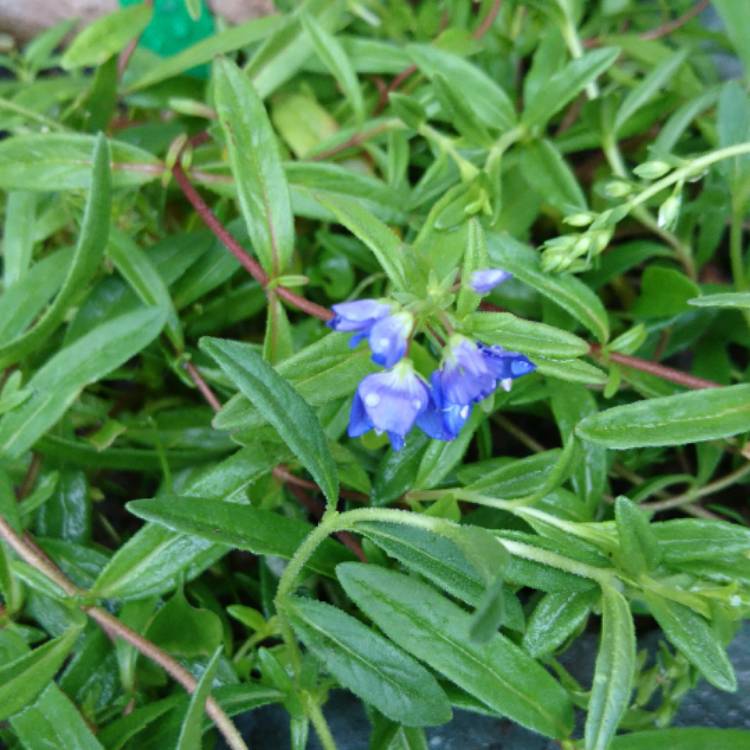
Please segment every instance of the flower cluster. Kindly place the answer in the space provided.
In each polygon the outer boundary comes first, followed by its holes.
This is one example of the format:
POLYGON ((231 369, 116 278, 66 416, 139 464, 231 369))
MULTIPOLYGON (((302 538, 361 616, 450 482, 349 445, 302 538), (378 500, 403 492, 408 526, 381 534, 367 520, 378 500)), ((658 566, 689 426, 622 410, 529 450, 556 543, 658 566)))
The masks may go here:
MULTIPOLYGON (((412 362, 405 356, 415 325, 414 316, 391 301, 366 299, 334 305, 335 316, 328 324, 333 330, 353 333, 351 347, 367 337, 373 361, 389 369, 366 376, 360 383, 354 396, 348 430, 350 437, 357 437, 373 429, 379 434, 386 433, 395 451, 404 446, 405 437, 415 425, 432 438, 448 441, 456 438, 470 415, 474 405, 491 395, 499 385, 509 391, 513 380, 534 371, 535 365, 521 353, 508 351, 497 345, 488 346, 459 334, 452 334, 443 350, 441 364, 432 374, 428 383, 414 369, 412 362)), ((476 293, 485 294, 511 276, 500 269, 485 269, 472 275, 471 286, 476 293)))

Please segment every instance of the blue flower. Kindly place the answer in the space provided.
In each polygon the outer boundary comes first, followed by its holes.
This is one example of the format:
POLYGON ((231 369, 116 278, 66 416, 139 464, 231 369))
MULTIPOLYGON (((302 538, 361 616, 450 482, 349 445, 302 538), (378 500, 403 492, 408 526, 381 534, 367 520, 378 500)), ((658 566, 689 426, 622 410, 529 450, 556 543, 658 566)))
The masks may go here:
POLYGON ((335 331, 355 333, 350 342, 352 349, 364 338, 368 338, 373 361, 385 367, 393 367, 405 354, 409 336, 413 327, 413 318, 409 312, 394 312, 394 306, 376 300, 367 299, 333 305, 334 317, 326 324, 335 331))
POLYGON ((430 401, 427 409, 417 417, 417 426, 430 437, 441 440, 450 441, 457 437, 471 413, 472 405, 468 404, 463 405, 446 401, 442 388, 440 371, 434 371, 431 377, 430 401))
POLYGON ((537 366, 521 353, 509 351, 498 345, 489 346, 479 342, 478 346, 486 364, 496 380, 506 390, 510 390, 512 380, 535 371, 537 366))
POLYGON ((386 433, 394 450, 398 451, 403 447, 406 434, 411 430, 418 417, 428 408, 429 396, 428 387, 414 371, 412 364, 409 360, 403 360, 391 370, 368 375, 360 382, 353 400, 348 431, 349 437, 357 437, 374 428, 377 434, 386 433))
POLYGON ((371 329, 375 323, 391 313, 391 305, 371 299, 364 299, 355 301, 341 303, 331 306, 335 316, 326 324, 333 330, 339 332, 352 332, 356 334, 352 338, 350 344, 353 348, 365 337, 369 335, 371 329))
POLYGON ((443 397, 445 403, 463 406, 482 400, 495 390, 496 379, 489 367, 484 356, 476 343, 460 335, 453 335, 444 353, 443 365, 438 374, 443 397))
POLYGON ((404 355, 407 348, 408 338, 413 327, 413 318, 409 312, 399 312, 387 316, 377 321, 369 331, 369 343, 372 353, 372 361, 385 367, 393 367, 404 355))
POLYGON ((482 269, 475 271, 472 275, 470 285, 475 292, 481 295, 485 295, 492 291, 495 287, 503 283, 513 276, 510 272, 500 269, 493 269, 482 269))

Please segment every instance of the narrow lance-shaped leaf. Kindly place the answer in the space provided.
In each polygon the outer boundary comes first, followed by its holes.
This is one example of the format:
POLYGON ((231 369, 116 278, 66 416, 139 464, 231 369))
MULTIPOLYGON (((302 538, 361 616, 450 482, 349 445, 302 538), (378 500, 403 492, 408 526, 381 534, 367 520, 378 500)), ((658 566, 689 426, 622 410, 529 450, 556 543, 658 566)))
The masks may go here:
POLYGON ((689 50, 684 49, 677 52, 648 73, 641 82, 630 91, 621 104, 615 117, 614 128, 616 132, 643 106, 664 86, 673 78, 677 71, 687 58, 689 50))
POLYGON ((340 196, 325 195, 318 193, 314 197, 334 214, 340 223, 348 229, 370 249, 377 259, 383 270, 398 289, 407 289, 407 283, 402 243, 392 230, 354 200, 340 196))
POLYGON ((219 646, 209 661, 192 695, 181 727, 176 750, 201 750, 203 729, 202 720, 206 702, 210 695, 215 673, 219 665, 219 660, 223 650, 223 646, 219 646))
POLYGON ((492 344, 499 344, 507 349, 521 352, 529 356, 537 355, 555 358, 574 358, 589 352, 589 346, 586 341, 573 334, 558 328, 541 323, 525 320, 510 313, 494 312, 480 312, 473 314, 470 320, 471 331, 482 341, 492 344))
POLYGON ((629 705, 635 670, 636 647, 633 621, 628 603, 622 594, 611 586, 605 586, 602 591, 602 628, 585 729, 585 750, 607 750, 623 715, 629 705))
POLYGON ((339 484, 336 466, 330 452, 324 432, 313 409, 286 380, 281 376, 250 346, 237 342, 213 338, 203 338, 200 343, 201 348, 214 359, 239 389, 277 431, 287 445, 313 477, 324 493, 330 506, 335 506, 338 499, 339 484))
POLYGON ((62 665, 73 646, 80 632, 78 629, 71 629, 58 638, 50 641, 28 653, 0 667, 0 720, 5 720, 32 702, 43 689, 48 685, 62 665))
POLYGON ((93 171, 77 248, 62 287, 56 298, 37 322, 27 332, 0 346, 0 367, 5 367, 39 346, 56 328, 62 320, 69 305, 74 297, 93 274, 102 256, 108 237, 111 202, 109 151, 106 139, 100 135, 94 148, 93 171))
POLYGON ((33 232, 35 223, 36 199, 35 193, 24 191, 13 191, 7 195, 6 216, 3 237, 3 279, 5 290, 21 278, 26 272, 31 263, 34 237, 33 232))
POLYGON ((249 80, 232 61, 220 59, 215 66, 215 100, 217 112, 228 148, 230 165, 236 184, 240 206, 254 250, 267 273, 276 275, 284 271, 290 260, 294 249, 294 228, 288 188, 275 136, 263 103, 249 80))
POLYGON ((733 668, 717 634, 703 617, 687 607, 646 590, 645 598, 651 612, 671 643, 681 651, 700 671, 709 682, 722 690, 731 691, 737 690, 737 679, 733 668))
POLYGON ((150 21, 153 9, 150 4, 144 3, 121 9, 100 18, 89 25, 78 35, 62 57, 61 64, 66 70, 93 65, 100 65, 124 48, 129 41, 139 35, 150 21))
POLYGON ((572 706, 565 690, 539 665, 508 639, 497 633, 486 643, 478 644, 469 639, 471 616, 431 587, 411 577, 371 565, 348 563, 337 567, 337 574, 347 594, 395 643, 421 660, 482 702, 490 709, 546 736, 559 738, 568 737, 572 728, 572 706))
POLYGON ((33 375, 26 386, 33 393, 20 407, 5 415, 0 422, 0 450, 12 457, 18 457, 34 444, 45 432, 57 422, 85 386, 100 379, 140 352, 160 333, 165 321, 164 310, 148 308, 118 317, 96 328, 56 354, 33 375))
POLYGON ((575 276, 562 274, 552 275, 543 271, 540 266, 539 255, 532 249, 507 234, 488 234, 488 248, 490 259, 494 265, 511 272, 517 278, 560 306, 597 337, 600 342, 605 342, 609 336, 609 325, 607 312, 598 296, 584 283, 575 276))
POLYGON ((108 252, 118 270, 146 305, 153 305, 163 309, 167 317, 166 332, 178 352, 184 348, 184 339, 180 323, 166 285, 146 253, 129 237, 118 229, 112 229, 108 252))
POLYGON ((361 89, 355 72, 343 47, 335 35, 328 32, 312 15, 302 14, 302 24, 313 45, 316 54, 336 79, 342 91, 349 101, 356 119, 361 122, 364 118, 364 102, 361 89))
POLYGON ((46 687, 34 704, 14 716, 10 720, 10 725, 26 750, 48 750, 52 748, 65 748, 65 750, 104 750, 103 746, 92 732, 76 706, 54 682, 46 687))
POLYGON ((696 391, 642 401, 606 410, 581 421, 575 432, 582 438, 615 449, 623 449, 648 446, 683 445, 687 443, 723 438, 750 430, 750 384, 741 384, 733 386, 696 391))
MULTIPOLYGON (((127 506, 129 511, 140 518, 160 524, 170 529, 261 555, 272 555, 289 559, 313 527, 305 521, 240 504, 195 497, 181 497, 165 495, 158 498, 132 501, 127 506)), ((309 569, 332 577, 335 564, 353 559, 347 550, 336 541, 329 539, 319 546, 308 562, 309 569)))
MULTIPOLYGON (((92 183, 91 176, 92 158, 98 138, 90 135, 74 133, 33 133, 6 138, 0 142, 0 189, 48 192, 53 185, 55 190, 89 190, 92 183)), ((110 145, 111 158, 115 171, 111 177, 114 187, 138 186, 155 179, 161 175, 164 169, 159 160, 149 152, 127 143, 112 141, 110 145)))
POLYGON ((295 631, 304 644, 311 650, 340 683, 393 720, 408 726, 427 726, 444 723, 451 718, 450 703, 432 675, 411 657, 359 621, 335 607, 315 601, 292 598, 284 608, 295 631))
POLYGON ((571 61, 549 79, 545 86, 541 87, 527 104, 522 116, 522 123, 528 127, 542 126, 567 104, 571 101, 590 83, 609 68, 619 56, 620 49, 611 47, 602 47, 571 61))

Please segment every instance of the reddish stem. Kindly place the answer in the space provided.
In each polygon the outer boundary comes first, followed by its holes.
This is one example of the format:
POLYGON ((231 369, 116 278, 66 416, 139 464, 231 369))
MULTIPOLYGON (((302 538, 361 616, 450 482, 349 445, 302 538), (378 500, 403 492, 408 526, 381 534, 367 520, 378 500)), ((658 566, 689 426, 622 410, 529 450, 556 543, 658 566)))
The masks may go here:
MULTIPOLYGON (((269 285, 270 278, 257 261, 247 254, 244 249, 221 223, 191 183, 181 166, 177 162, 172 170, 175 180, 183 192, 185 196, 208 227, 258 283, 265 288, 269 285)), ((274 289, 275 293, 280 297, 304 312, 323 321, 329 320, 334 316, 328 309, 309 301, 286 288, 279 286, 274 289)))
MULTIPOLYGON (((680 16, 675 19, 664 23, 650 30, 643 32, 638 35, 641 40, 655 40, 668 35, 683 26, 706 9, 710 5, 710 0, 700 0, 695 5, 680 16)), ((594 37, 584 41, 584 48, 591 48, 599 46, 602 42, 601 37, 594 37)))
MULTIPOLYGON (((647 360, 614 352, 607 352, 606 357, 610 360, 631 368, 654 375, 664 380, 696 390, 721 387, 721 384, 708 380, 647 360)), ((602 349, 599 344, 591 344, 591 354, 599 357, 602 353, 602 349)))
POLYGON ((492 6, 480 25, 474 30, 473 37, 477 40, 482 39, 491 28, 498 14, 502 4, 502 0, 495 0, 492 6))
POLYGON ((203 377, 200 372, 194 364, 190 362, 185 362, 185 368, 188 374, 205 400, 214 412, 221 411, 222 405, 218 398, 203 377))
MULTIPOLYGON (((121 54, 117 62, 118 78, 121 79, 138 44, 141 36, 140 34, 131 40, 121 54)), ((153 0, 144 0, 144 4, 148 6, 153 6, 153 0)))

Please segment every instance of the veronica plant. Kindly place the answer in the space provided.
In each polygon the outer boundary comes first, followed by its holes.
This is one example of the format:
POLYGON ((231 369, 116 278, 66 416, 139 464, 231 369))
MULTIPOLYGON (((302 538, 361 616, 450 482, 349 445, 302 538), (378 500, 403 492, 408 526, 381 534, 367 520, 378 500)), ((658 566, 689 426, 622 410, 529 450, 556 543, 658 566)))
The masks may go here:
POLYGON ((576 750, 746 750, 747 679, 734 665, 748 638, 750 571, 747 489, 750 478, 750 304, 747 227, 750 210, 750 11, 745 0, 480 0, 276 0, 277 14, 218 29, 170 57, 148 50, 166 23, 172 41, 211 25, 193 0, 182 13, 135 1, 81 29, 66 21, 27 43, 2 41, 0 180, 3 231, 0 288, 0 745, 15 750, 198 750, 220 738, 229 748, 309 748, 313 733, 324 750, 348 747, 337 714, 356 715, 358 749, 398 750, 469 745, 451 734, 462 711, 488 742, 576 750), (264 707, 283 728, 247 738, 233 716, 264 707), (692 715, 685 706, 712 705, 711 715, 692 715))

